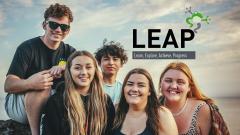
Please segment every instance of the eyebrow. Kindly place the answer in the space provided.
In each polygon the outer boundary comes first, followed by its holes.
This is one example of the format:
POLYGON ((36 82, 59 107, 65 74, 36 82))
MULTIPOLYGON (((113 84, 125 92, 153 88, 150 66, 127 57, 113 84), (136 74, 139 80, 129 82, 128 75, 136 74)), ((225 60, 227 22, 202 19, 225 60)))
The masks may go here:
MULTIPOLYGON (((82 64, 76 63, 78 64, 74 64, 74 66, 84 66, 82 64)), ((89 66, 87 65, 94 65, 91 63, 86 63, 85 65, 89 66)))
MULTIPOLYGON (((147 84, 144 82, 139 82, 136 84, 147 84)), ((130 81, 127 81, 127 83, 133 83, 135 82, 130 81)))

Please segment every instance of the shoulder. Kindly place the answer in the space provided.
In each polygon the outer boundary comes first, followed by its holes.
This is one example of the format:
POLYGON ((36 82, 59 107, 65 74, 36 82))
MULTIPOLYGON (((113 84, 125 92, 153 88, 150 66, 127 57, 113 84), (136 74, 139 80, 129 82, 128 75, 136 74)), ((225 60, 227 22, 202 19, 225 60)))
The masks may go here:
POLYGON ((116 84, 117 83, 122 85, 122 82, 118 80, 116 80, 116 84))
POLYGON ((174 118, 171 112, 166 107, 162 106, 160 106, 159 109, 160 125, 161 125, 160 132, 162 134, 166 134, 177 135, 178 133, 177 126, 174 118))
POLYGON ((63 42, 61 42, 61 46, 67 50, 70 50, 68 51, 73 52, 77 50, 72 46, 63 42))
POLYGON ((202 100, 199 104, 200 107, 199 110, 198 118, 199 120, 205 122, 203 121, 209 120, 210 122, 211 118, 211 111, 209 105, 203 101, 202 100))
POLYGON ((160 121, 162 121, 163 122, 164 120, 164 124, 167 120, 167 122, 172 123, 174 121, 175 121, 173 116, 169 109, 165 108, 167 107, 161 106, 159 108, 159 113, 160 121))
POLYGON ((122 88, 123 85, 122 82, 118 81, 116 81, 115 88, 116 86, 119 92, 120 92, 122 88))
POLYGON ((123 85, 121 81, 117 80, 116 79, 116 84, 114 85, 122 86, 123 85))
POLYGON ((194 106, 197 107, 198 111, 199 111, 199 115, 210 115, 210 107, 209 106, 205 101, 201 100, 194 99, 190 99, 189 101, 193 107, 194 106))
POLYGON ((21 43, 18 47, 18 49, 24 49, 31 48, 34 44, 36 42, 39 40, 39 37, 34 37, 36 38, 29 39, 21 43))
POLYGON ((165 119, 165 120, 169 118, 173 118, 173 116, 169 109, 165 108, 167 107, 161 106, 160 106, 158 110, 160 117, 160 119, 165 119))

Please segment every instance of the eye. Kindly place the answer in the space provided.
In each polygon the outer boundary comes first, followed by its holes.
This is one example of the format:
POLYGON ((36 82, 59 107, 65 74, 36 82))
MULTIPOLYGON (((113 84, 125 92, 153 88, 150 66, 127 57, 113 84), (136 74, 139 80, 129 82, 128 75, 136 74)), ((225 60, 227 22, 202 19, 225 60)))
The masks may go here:
POLYGON ((127 81, 126 86, 132 86, 134 84, 132 82, 128 82, 127 81))
POLYGON ((120 59, 116 57, 113 58, 114 61, 118 61, 120 59))
POLYGON ((181 85, 185 84, 185 81, 181 80, 178 80, 177 83, 181 85))
POLYGON ((142 84, 137 85, 142 88, 142 87, 146 87, 144 86, 146 85, 142 84))
POLYGON ((78 66, 75 66, 74 69, 76 70, 80 70, 82 68, 78 66))
POLYGON ((90 66, 87 66, 86 69, 92 69, 94 67, 90 66))
POLYGON ((171 83, 173 81, 170 79, 165 79, 164 81, 168 83, 171 83))

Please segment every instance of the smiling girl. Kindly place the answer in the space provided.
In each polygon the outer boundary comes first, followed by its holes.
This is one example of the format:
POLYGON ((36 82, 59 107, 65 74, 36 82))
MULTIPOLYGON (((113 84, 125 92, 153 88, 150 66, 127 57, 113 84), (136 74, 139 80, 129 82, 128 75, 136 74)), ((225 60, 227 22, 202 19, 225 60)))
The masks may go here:
POLYGON ((60 84, 57 88, 57 93, 50 98, 47 104, 46 109, 46 114, 44 118, 43 125, 43 134, 52 135, 110 135, 115 112, 113 104, 110 98, 103 91, 102 86, 102 82, 95 58, 87 51, 77 51, 70 56, 67 62, 65 73, 65 83, 60 84))

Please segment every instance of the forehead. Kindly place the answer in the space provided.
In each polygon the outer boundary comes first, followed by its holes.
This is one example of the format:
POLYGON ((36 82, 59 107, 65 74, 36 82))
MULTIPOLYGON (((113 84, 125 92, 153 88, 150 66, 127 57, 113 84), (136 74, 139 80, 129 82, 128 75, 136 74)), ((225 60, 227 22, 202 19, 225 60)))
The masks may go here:
POLYGON ((51 21, 57 22, 63 24, 69 24, 69 18, 66 16, 64 16, 59 18, 53 17, 49 17, 48 20, 51 21))
POLYGON ((105 56, 104 54, 102 58, 120 58, 118 56, 109 54, 106 54, 105 56))
POLYGON ((133 82, 137 82, 148 83, 148 80, 146 76, 142 74, 135 73, 131 75, 130 76, 128 80, 129 81, 133 82))
POLYGON ((172 78, 183 79, 187 80, 188 78, 182 71, 173 69, 169 69, 164 75, 164 78, 172 78))
POLYGON ((75 57, 72 61, 72 65, 77 65, 75 64, 84 65, 90 64, 94 65, 94 63, 93 59, 89 58, 91 57, 85 56, 79 56, 75 57))

